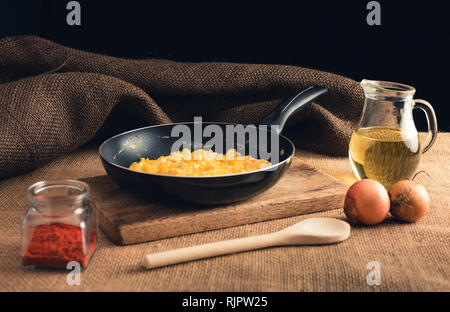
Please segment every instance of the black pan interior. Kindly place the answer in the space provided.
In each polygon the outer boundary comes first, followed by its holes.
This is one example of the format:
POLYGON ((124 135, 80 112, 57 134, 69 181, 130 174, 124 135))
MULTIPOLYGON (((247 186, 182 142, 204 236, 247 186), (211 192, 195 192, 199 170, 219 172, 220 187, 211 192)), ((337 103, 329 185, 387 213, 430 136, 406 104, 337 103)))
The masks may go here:
MULTIPOLYGON (((127 168, 132 162, 137 161, 142 157, 152 159, 156 159, 161 156, 167 156, 172 152, 172 148, 175 143, 184 143, 184 146, 179 146, 178 151, 185 147, 193 151, 199 149, 212 150, 219 153, 224 153, 230 148, 236 148, 241 154, 250 155, 256 158, 262 158, 261 150, 271 153, 272 147, 270 132, 264 132, 256 131, 257 140, 249 140, 249 135, 247 131, 244 141, 238 139, 238 137, 235 133, 227 132, 227 124, 219 123, 200 123, 201 134, 210 124, 220 128, 223 134, 222 138, 216 136, 216 140, 221 140, 224 150, 218 150, 216 145, 211 143, 211 137, 200 136, 198 139, 194 137, 194 123, 186 123, 181 125, 183 125, 189 128, 191 135, 180 140, 180 137, 174 137, 172 131, 182 129, 179 127, 174 129, 178 124, 172 124, 148 127, 134 130, 113 137, 105 142, 100 148, 100 155, 107 161, 115 165, 127 168)), ((285 161, 294 154, 294 147, 290 140, 280 135, 274 135, 278 137, 278 145, 277 151, 279 158, 276 162, 271 159, 273 165, 285 161)), ((214 129, 210 127, 209 130, 214 129)))

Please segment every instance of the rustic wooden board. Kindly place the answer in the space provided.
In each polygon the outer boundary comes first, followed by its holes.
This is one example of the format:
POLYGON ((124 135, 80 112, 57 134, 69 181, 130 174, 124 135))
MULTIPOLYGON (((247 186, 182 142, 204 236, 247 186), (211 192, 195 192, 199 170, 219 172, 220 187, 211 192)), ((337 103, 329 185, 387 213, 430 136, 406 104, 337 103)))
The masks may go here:
POLYGON ((175 200, 169 196, 162 196, 146 198, 141 198, 121 188, 107 176, 100 176, 83 179, 91 186, 91 198, 95 203, 98 214, 100 227, 110 240, 116 244, 123 245, 137 243, 210 230, 223 228, 332 209, 341 208, 346 190, 346 186, 333 178, 305 164, 295 158, 289 169, 276 185, 259 195, 243 202, 214 207, 189 204, 175 200))

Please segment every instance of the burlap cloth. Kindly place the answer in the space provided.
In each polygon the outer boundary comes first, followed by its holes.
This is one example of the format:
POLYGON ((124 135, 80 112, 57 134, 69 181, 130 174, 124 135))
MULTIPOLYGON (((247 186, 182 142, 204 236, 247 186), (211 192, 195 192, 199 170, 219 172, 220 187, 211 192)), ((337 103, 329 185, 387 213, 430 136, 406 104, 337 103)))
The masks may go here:
MULTIPOLYGON (((450 290, 448 277, 449 219, 447 211, 450 180, 449 154, 450 134, 440 134, 434 148, 423 157, 421 166, 429 175, 422 174, 417 179, 429 189, 433 203, 429 214, 416 224, 399 224, 389 220, 382 225, 371 227, 353 227, 351 238, 340 244, 327 246, 274 248, 237 254, 147 271, 139 266, 144 254, 203 243, 271 232, 292 224, 308 216, 296 217, 180 237, 125 247, 115 246, 100 233, 99 248, 87 270, 82 275, 80 286, 68 286, 64 273, 30 271, 23 269, 20 262, 20 221, 29 205, 26 195, 27 187, 38 180, 60 178, 79 178, 103 174, 95 143, 113 133, 147 124, 182 121, 191 121, 194 115, 202 115, 205 121, 212 120, 246 123, 253 123, 269 112, 281 99, 293 92, 311 85, 321 85, 329 88, 330 92, 293 121, 288 135, 301 147, 337 155, 345 155, 351 132, 361 113, 362 93, 357 82, 347 78, 314 70, 290 66, 212 63, 179 63, 162 60, 125 60, 70 49, 37 37, 27 36, 3 39, 0 43, 0 178, 10 177, 41 167, 29 174, 0 180, 0 290, 63 290, 78 291, 99 290, 126 291, 290 291, 365 290, 369 291, 450 290), (369 286, 366 282, 369 261, 378 261, 381 267, 381 286, 369 286), (77 149, 91 140, 93 144, 77 149)), ((300 150, 296 154, 302 160, 348 183, 355 181, 346 157, 330 157, 300 150)), ((344 218, 342 211, 336 210, 313 215, 344 218)))
MULTIPOLYGON (((402 224, 389 220, 379 226, 365 227, 352 227, 351 238, 337 245, 272 248, 220 257, 146 271, 139 266, 144 254, 215 241, 271 232, 312 216, 344 217, 342 210, 336 210, 190 235, 142 244, 121 247, 114 245, 100 232, 99 248, 86 271, 81 273, 81 286, 67 286, 66 275, 62 273, 30 271, 22 268, 20 261, 20 236, 19 223, 29 204, 25 195, 27 187, 38 180, 53 178, 77 178, 104 173, 95 147, 88 147, 61 158, 29 174, 0 181, 0 290, 19 291, 57 290, 64 291, 296 291, 450 291, 449 270, 449 244, 450 220, 448 211, 450 182, 450 133, 440 133, 434 147, 424 155, 419 170, 424 170, 429 174, 419 174, 416 179, 427 188, 432 200, 431 210, 423 219, 413 224, 402 224), (370 286, 366 283, 367 265, 371 261, 378 261, 381 269, 381 286, 370 286)), ((299 150, 296 157, 348 183, 355 181, 347 158, 326 156, 299 150)))
POLYGON ((298 146, 331 154, 345 154, 348 141, 362 110, 363 95, 358 83, 353 80, 329 73, 294 66, 218 63, 182 63, 163 60, 133 60, 117 58, 71 49, 33 35, 4 39, 0 41, 0 154, 0 178, 27 172, 56 157, 76 149, 96 136, 96 140, 100 141, 116 133, 150 124, 189 121, 193 121, 193 116, 202 116, 204 121, 223 121, 246 124, 258 122, 267 114, 285 97, 312 85, 326 86, 330 91, 291 121, 290 136, 298 146))

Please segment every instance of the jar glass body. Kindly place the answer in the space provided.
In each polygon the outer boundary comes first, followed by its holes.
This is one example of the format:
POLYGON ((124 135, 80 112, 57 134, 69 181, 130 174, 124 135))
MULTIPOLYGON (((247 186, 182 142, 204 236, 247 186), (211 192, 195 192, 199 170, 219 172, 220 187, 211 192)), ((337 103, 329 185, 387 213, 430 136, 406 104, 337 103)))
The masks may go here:
POLYGON ((74 180, 56 180, 52 181, 43 181, 33 184, 27 192, 32 204, 25 215, 21 225, 22 249, 22 263, 24 267, 35 269, 41 268, 52 269, 71 270, 78 267, 82 270, 86 268, 96 248, 97 236, 98 231, 97 218, 92 202, 88 201, 89 188, 86 183, 74 180))

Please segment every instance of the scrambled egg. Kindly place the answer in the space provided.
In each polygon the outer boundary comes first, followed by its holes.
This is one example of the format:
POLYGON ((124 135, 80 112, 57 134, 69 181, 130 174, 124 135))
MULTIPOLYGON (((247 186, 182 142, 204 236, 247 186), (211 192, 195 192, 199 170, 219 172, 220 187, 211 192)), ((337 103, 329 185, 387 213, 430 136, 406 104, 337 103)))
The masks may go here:
POLYGON ((171 153, 169 156, 162 156, 155 160, 151 160, 147 158, 141 158, 139 162, 133 162, 128 169, 149 173, 170 175, 191 176, 210 176, 232 174, 247 172, 264 168, 272 165, 269 161, 261 159, 256 159, 250 156, 243 156, 234 149, 229 149, 225 155, 214 152, 210 150, 207 151, 202 149, 191 152, 187 149, 171 153))

